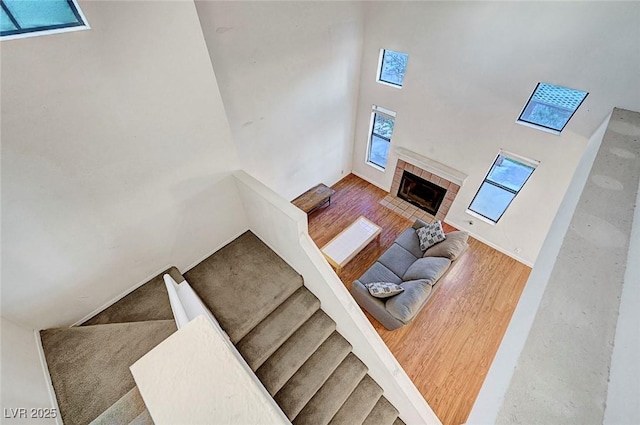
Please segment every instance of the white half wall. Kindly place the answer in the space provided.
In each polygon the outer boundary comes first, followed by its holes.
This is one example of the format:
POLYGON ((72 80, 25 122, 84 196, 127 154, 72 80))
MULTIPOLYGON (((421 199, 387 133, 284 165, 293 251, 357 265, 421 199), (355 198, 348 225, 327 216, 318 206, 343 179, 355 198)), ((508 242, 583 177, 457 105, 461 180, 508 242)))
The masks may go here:
POLYGON ((2 402, 2 423, 8 425, 31 424, 56 424, 55 417, 60 416, 53 405, 41 360, 34 330, 23 327, 1 317, 1 359, 0 364, 2 377, 0 398, 2 402), (50 417, 41 419, 36 415, 40 412, 48 412, 50 417), (35 413, 30 409, 36 409, 35 413))
POLYGON ((245 230, 245 217, 230 172, 238 166, 238 158, 193 1, 165 2, 79 2, 92 30, 2 42, 2 311, 5 318, 38 329, 69 325, 169 266, 187 268, 245 230))
POLYGON ((571 178, 589 138, 613 107, 640 110, 640 54, 639 3, 567 2, 367 2, 365 11, 365 30, 353 158, 353 171, 380 187, 390 189, 397 156, 391 152, 386 173, 365 164, 371 108, 374 104, 397 112, 392 147, 403 147, 457 169, 469 176, 448 213, 447 221, 472 233, 529 264, 534 263, 571 178), (542 162, 498 224, 494 226, 475 219, 465 212, 500 148, 542 162), (514 123, 539 80, 588 91, 589 95, 560 137, 514 123), (404 88, 399 89, 375 82, 379 53, 382 48, 409 53, 404 88))
POLYGON ((197 1, 196 5, 211 58, 217 77, 232 131, 240 156, 241 166, 284 197, 290 200, 320 182, 331 185, 351 172, 351 160, 362 43, 362 5, 358 2, 233 2, 197 1))

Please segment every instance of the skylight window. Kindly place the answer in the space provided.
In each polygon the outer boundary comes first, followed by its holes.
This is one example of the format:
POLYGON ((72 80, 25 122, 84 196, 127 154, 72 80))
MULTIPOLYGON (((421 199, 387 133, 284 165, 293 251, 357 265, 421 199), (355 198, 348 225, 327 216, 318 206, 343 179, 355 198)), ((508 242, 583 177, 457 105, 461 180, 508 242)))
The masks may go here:
POLYGON ((575 112, 589 93, 582 91, 540 82, 537 86, 516 122, 529 126, 557 134, 561 132, 575 112))
POLYGON ((497 223, 538 165, 538 162, 504 151, 500 151, 469 207, 467 212, 493 224, 497 223))
POLYGON ((377 81, 401 88, 403 84, 408 58, 408 54, 383 49, 381 52, 377 81))
POLYGON ((1 0, 0 38, 9 39, 71 31, 89 28, 76 2, 71 0, 1 0))

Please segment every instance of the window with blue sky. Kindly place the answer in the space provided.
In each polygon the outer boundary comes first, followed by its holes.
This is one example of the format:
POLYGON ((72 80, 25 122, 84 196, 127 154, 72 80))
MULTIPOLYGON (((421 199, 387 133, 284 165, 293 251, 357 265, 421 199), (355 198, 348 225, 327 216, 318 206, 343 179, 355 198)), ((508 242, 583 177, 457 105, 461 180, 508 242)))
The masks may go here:
POLYGON ((558 134, 562 131, 572 116, 582 103, 588 94, 587 92, 540 82, 535 89, 517 121, 527 125, 545 129, 558 134))
POLYGON ((408 59, 408 54, 387 50, 382 50, 379 67, 378 81, 393 85, 393 86, 402 87, 406 70, 408 59))
POLYGON ((70 0, 2 0, 1 4, 0 35, 3 39, 22 37, 32 35, 39 35, 44 32, 49 33, 63 32, 87 27, 85 20, 80 10, 75 2, 70 0))
POLYGON ((395 119, 395 112, 374 105, 373 107, 371 128, 370 132, 369 145, 367 152, 367 162, 383 169, 386 168, 392 135, 394 129, 395 119))
POLYGON ((517 156, 501 150, 471 203, 468 210, 493 223, 497 223, 530 177, 537 166, 539 162, 517 156))

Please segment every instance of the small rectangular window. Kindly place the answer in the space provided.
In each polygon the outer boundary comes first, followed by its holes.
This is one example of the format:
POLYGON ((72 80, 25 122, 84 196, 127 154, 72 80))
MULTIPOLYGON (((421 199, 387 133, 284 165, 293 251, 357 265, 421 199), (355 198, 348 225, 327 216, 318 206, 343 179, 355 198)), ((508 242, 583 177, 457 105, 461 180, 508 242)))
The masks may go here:
POLYGON ((513 200, 520 191, 531 175, 539 163, 536 161, 524 158, 504 151, 500 151, 469 207, 468 211, 477 214, 493 223, 497 223, 513 200))
POLYGON ((408 60, 408 54, 383 49, 381 52, 378 72, 377 81, 389 84, 396 87, 402 88, 408 60))
POLYGON ((376 166, 384 170, 386 168, 388 156, 395 120, 395 112, 373 105, 373 108, 368 149, 367 152, 367 162, 376 166))
POLYGON ((536 87, 529 100, 518 118, 517 122, 529 126, 557 134, 561 132, 575 112, 589 93, 582 91, 540 82, 536 87))
POLYGON ((2 39, 20 38, 35 35, 49 34, 89 28, 75 0, 1 0, 2 11, 0 19, 0 35, 2 39))

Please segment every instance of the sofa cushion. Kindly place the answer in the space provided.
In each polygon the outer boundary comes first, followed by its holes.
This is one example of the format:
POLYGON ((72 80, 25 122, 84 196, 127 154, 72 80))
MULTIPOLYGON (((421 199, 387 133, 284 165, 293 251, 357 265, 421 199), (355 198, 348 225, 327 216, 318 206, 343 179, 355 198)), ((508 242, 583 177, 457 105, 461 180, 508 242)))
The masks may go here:
POLYGON ((445 240, 446 237, 442 227, 441 221, 436 221, 436 222, 427 224, 427 225, 416 230, 419 239, 420 245, 420 250, 425 251, 430 247, 441 241, 445 240))
POLYGON ((394 243, 390 248, 386 250, 383 254, 377 261, 379 262, 399 277, 403 276, 407 270, 420 256, 416 257, 411 253, 398 244, 394 243))
POLYGON ((403 281, 408 281, 420 279, 424 279, 431 285, 435 284, 435 283, 450 266, 451 262, 448 258, 438 257, 427 257, 416 260, 413 265, 411 265, 403 276, 403 281))
POLYGON ((380 263, 376 262, 358 279, 363 284, 375 282, 389 282, 398 284, 402 282, 402 279, 396 275, 390 270, 380 263))
POLYGON ((395 244, 397 244, 412 254, 417 258, 422 258, 423 252, 420 248, 419 244, 419 240, 415 230, 412 228, 408 228, 395 240, 395 244))
POLYGON ((454 231, 447 234, 445 240, 430 247, 424 253, 424 257, 444 257, 453 261, 459 257, 465 250, 468 246, 467 242, 469 235, 469 233, 465 231, 454 231))
POLYGON ((431 284, 426 279, 422 279, 404 282, 400 285, 404 288, 403 292, 387 300, 385 304, 385 308, 391 315, 404 323, 410 322, 423 306, 432 290, 431 284))
POLYGON ((383 299, 384 298, 388 298, 398 294, 404 291, 404 288, 396 284, 388 282, 373 282, 365 284, 365 286, 368 290, 370 294, 374 297, 383 299))

